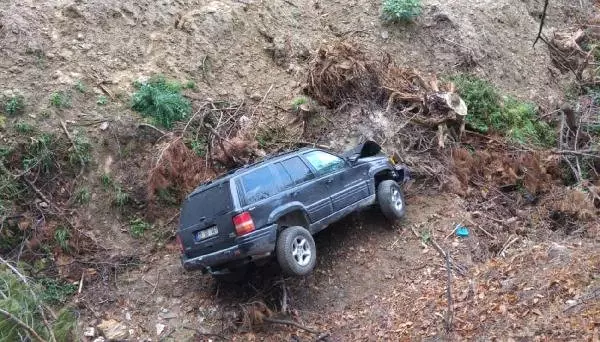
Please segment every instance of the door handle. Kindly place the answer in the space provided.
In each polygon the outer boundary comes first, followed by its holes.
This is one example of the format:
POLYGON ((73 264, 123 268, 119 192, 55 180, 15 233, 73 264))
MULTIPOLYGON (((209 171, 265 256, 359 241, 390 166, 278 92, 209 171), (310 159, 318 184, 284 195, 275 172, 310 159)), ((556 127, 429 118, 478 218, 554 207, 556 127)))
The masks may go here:
POLYGON ((331 178, 327 179, 326 179, 325 183, 328 184, 332 183, 333 181, 333 179, 331 178))

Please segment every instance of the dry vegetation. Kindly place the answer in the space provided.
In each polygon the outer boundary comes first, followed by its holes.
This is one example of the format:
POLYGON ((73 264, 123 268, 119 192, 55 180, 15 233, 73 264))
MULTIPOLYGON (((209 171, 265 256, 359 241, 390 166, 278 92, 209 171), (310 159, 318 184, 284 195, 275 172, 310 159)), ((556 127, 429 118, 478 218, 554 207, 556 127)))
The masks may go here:
MULTIPOLYGON (((428 4, 423 7, 424 19, 406 22, 384 24, 387 44, 403 35, 451 43, 459 63, 439 71, 418 63, 400 63, 396 44, 388 50, 374 50, 358 26, 343 32, 329 24, 327 41, 314 37, 281 36, 272 23, 283 17, 293 29, 314 26, 327 8, 336 18, 348 8, 326 3, 230 4, 216 1, 193 10, 184 5, 170 18, 152 2, 134 6, 94 2, 59 6, 48 2, 16 12, 16 3, 0 6, 0 46, 10 46, 0 53, 22 85, 1 81, 0 136, 0 284, 0 324, 0 339, 52 341, 93 339, 82 330, 106 325, 115 316, 122 333, 131 339, 214 340, 384 340, 440 338, 455 340, 518 337, 535 340, 590 339, 598 338, 600 209, 600 86, 598 69, 600 37, 595 20, 542 37, 553 65, 551 79, 572 80, 568 96, 559 103, 533 103, 516 89, 500 89, 480 77, 489 60, 477 56, 482 47, 464 47, 451 39, 468 25, 428 4), (174 239, 180 201, 199 184, 227 171, 272 154, 304 145, 343 148, 372 138, 410 167, 414 178, 407 186, 409 209, 407 221, 396 231, 388 231, 373 212, 354 216, 317 238, 322 260, 315 274, 305 279, 283 280, 269 267, 251 275, 243 285, 222 285, 196 274, 182 274, 174 239), (104 55, 86 47, 86 36, 70 36, 87 25, 104 45, 106 31, 124 40, 116 43, 123 49, 104 55), (158 30, 138 37, 125 39, 117 33, 136 24, 158 30), (40 17, 51 16, 56 6, 60 30, 47 37, 40 17), (469 227, 471 236, 461 240, 453 235, 457 223, 469 227), (190 62, 187 44, 204 54, 190 62), (52 77, 52 83, 39 83, 37 73, 52 77), (259 13, 260 22, 240 19, 259 13), (88 57, 93 67, 80 73, 88 57), (77 66, 77 72, 64 72, 68 65, 77 66), (242 86, 259 92, 237 92, 242 86), (257 39, 266 44, 255 51, 257 39)), ((531 19, 518 18, 509 25, 529 28, 531 19)), ((538 69, 537 52, 521 57, 538 69)), ((551 8, 552 20, 565 13, 551 8)), ((445 48, 431 45, 433 57, 445 48)), ((411 44, 423 57, 431 53, 411 44)), ((497 47, 503 57, 508 46, 497 47)))

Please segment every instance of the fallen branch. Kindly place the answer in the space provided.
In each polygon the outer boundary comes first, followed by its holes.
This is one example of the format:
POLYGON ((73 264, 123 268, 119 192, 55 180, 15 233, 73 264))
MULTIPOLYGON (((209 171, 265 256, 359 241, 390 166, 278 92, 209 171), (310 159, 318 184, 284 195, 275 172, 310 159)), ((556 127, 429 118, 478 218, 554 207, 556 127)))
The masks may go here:
POLYGON ((275 319, 266 317, 262 319, 264 320, 262 321, 268 322, 274 324, 286 325, 293 326, 297 328, 308 332, 316 335, 320 335, 322 333, 302 325, 294 321, 290 320, 285 320, 275 319))
POLYGON ((0 309, 0 314, 4 315, 7 319, 13 322, 25 330, 32 337, 36 340, 40 342, 48 342, 40 336, 35 330, 17 317, 8 312, 1 308, 0 309))
POLYGON ((152 129, 163 135, 163 136, 167 134, 167 133, 163 131, 155 126, 147 123, 140 123, 139 125, 138 123, 138 128, 145 127, 151 128, 152 129))
POLYGON ((511 240, 512 236, 513 237, 512 233, 507 240, 507 241, 502 249, 498 254, 500 256, 504 256, 504 252, 513 244, 517 241, 519 240, 519 238, 518 236, 511 240))
POLYGON ((295 144, 296 145, 304 145, 321 148, 322 149, 331 149, 331 147, 327 145, 324 145, 310 142, 306 141, 300 141, 282 140, 276 140, 275 143, 295 144))

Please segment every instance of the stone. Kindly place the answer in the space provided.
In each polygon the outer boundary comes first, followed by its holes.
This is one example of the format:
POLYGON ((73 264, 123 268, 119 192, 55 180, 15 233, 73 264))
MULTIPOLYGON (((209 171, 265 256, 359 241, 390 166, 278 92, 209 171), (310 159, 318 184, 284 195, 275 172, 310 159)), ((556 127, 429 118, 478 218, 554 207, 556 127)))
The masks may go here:
POLYGON ((117 340, 115 341, 127 339, 129 335, 126 325, 117 321, 113 319, 104 320, 96 327, 104 336, 104 337, 110 341, 117 340))
POLYGON ((106 120, 105 122, 102 122, 99 127, 100 130, 103 131, 104 131, 108 128, 109 124, 106 120))
POLYGON ((156 326, 156 332, 157 336, 160 336, 164 330, 166 326, 166 325, 159 323, 157 323, 156 326))
POLYGON ((96 335, 94 327, 86 327, 84 330, 83 335, 86 337, 94 337, 96 335))
POLYGON ((556 243, 553 243, 553 245, 549 247, 548 251, 547 252, 548 259, 551 261, 557 261, 567 263, 570 259, 570 253, 567 247, 556 243))
POLYGON ((389 37, 389 32, 386 30, 385 30, 381 32, 381 37, 384 39, 388 39, 389 37))
POLYGON ((104 342, 106 341, 104 337, 100 336, 93 340, 93 342, 104 342))

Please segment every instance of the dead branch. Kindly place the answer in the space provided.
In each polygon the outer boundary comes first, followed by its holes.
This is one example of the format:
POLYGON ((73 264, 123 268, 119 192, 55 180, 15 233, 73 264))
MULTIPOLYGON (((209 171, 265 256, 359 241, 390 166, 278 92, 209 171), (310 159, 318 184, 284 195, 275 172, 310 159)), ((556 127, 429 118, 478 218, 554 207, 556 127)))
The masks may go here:
POLYGON ((292 326, 316 335, 320 335, 322 333, 302 325, 294 321, 290 320, 285 320, 275 319, 266 317, 262 319, 264 320, 262 321, 268 322, 274 324, 287 325, 292 326))
POLYGON ((13 322, 22 328, 36 340, 40 342, 48 342, 44 339, 31 327, 17 317, 8 312, 1 308, 0 309, 0 314, 4 315, 7 319, 13 322))
POLYGON ((324 145, 306 141, 301 141, 281 140, 276 140, 275 143, 293 144, 298 145, 303 145, 321 148, 322 149, 331 149, 331 147, 327 145, 324 145))
POLYGON ((549 0, 545 0, 544 6, 541 18, 541 20, 538 33, 535 40, 533 44, 533 46, 534 48, 536 44, 541 37, 542 31, 544 24, 545 19, 548 5, 549 4, 549 0))
POLYGON ((85 162, 73 138, 67 128, 65 123, 61 118, 60 123, 61 125, 65 134, 70 141, 75 151, 75 152, 79 158, 81 166, 81 168, 78 174, 75 178, 76 180, 82 174, 85 168, 85 162))
POLYGON ((145 127, 151 128, 159 133, 163 136, 167 134, 167 133, 161 130, 155 126, 147 123, 140 123, 139 125, 138 123, 138 128, 145 127))
POLYGON ((448 309, 446 315, 446 330, 448 334, 451 330, 452 332, 453 314, 453 309, 452 286, 452 274, 450 262, 450 254, 448 250, 446 253, 445 262, 447 273, 447 299, 448 309))
POLYGON ((232 146, 233 146, 230 141, 221 136, 217 130, 213 128, 210 124, 206 123, 203 125, 214 135, 218 138, 219 147, 220 147, 226 157, 233 161, 235 163, 239 165, 243 164, 237 157, 229 153, 229 151, 225 148, 224 143, 225 142, 232 146))

